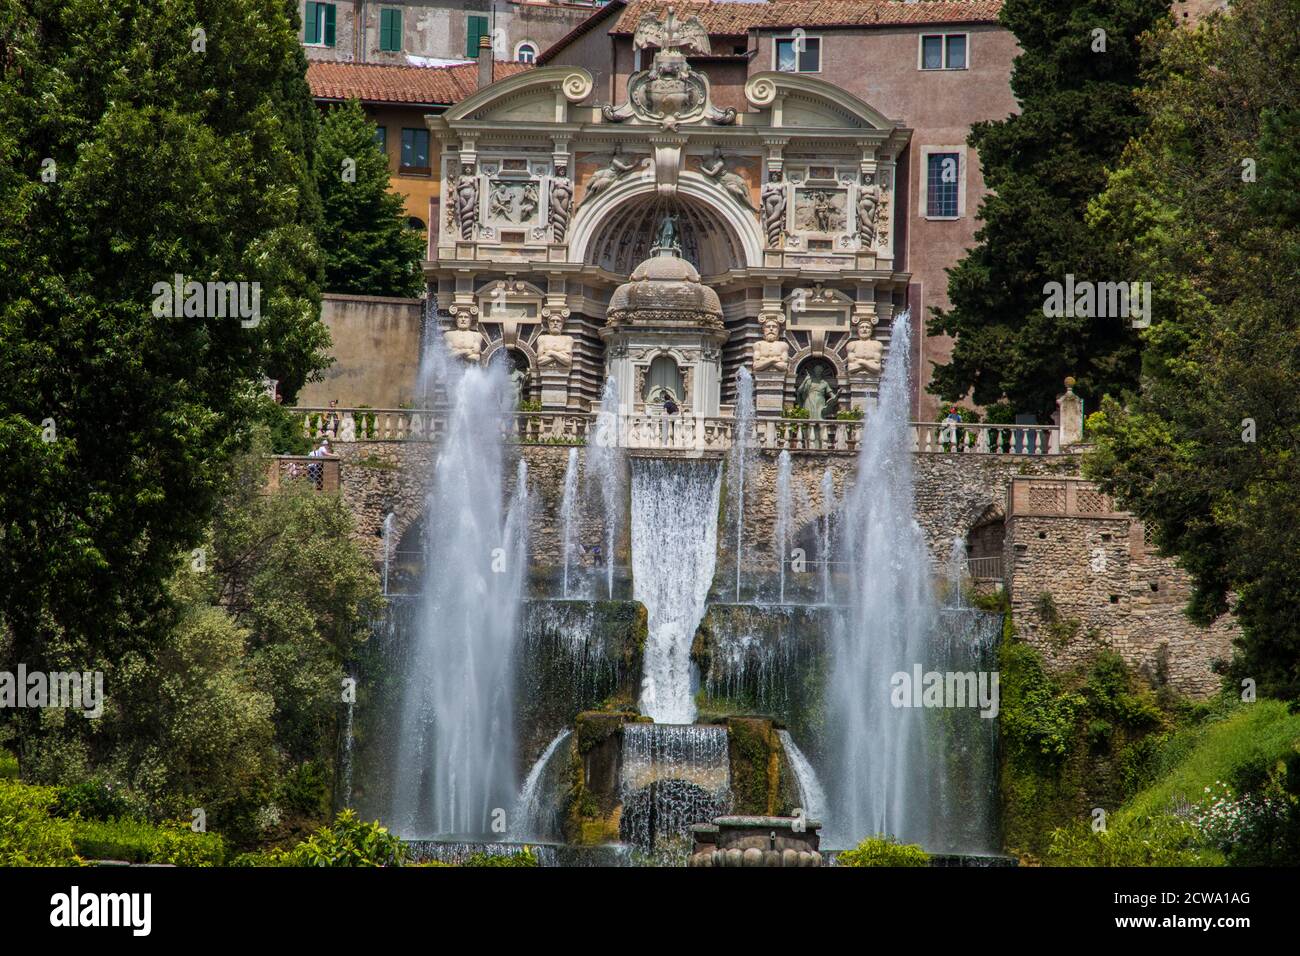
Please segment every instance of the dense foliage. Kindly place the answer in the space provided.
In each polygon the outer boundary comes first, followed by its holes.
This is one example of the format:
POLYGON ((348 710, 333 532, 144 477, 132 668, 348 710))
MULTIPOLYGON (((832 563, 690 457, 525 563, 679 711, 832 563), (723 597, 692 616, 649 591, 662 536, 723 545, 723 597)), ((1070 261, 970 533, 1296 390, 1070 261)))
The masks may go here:
MULTIPOLYGON (((323 366, 329 338, 318 317, 321 270, 316 238, 321 210, 313 176, 317 115, 307 87, 294 3, 284 0, 120 0, 0 0, 0 472, 0 666, 80 670, 162 666, 160 629, 168 625, 166 581, 175 573, 178 555, 197 546, 218 500, 231 454, 246 443, 264 377, 278 378, 287 401, 323 366), (260 283, 257 316, 155 315, 156 287, 178 275, 187 281, 260 283)), ((22 710, 1 715, 19 728, 19 761, 27 761, 38 715, 22 710)))
POLYGON ((369 121, 357 100, 351 100, 329 110, 323 121, 318 146, 317 184, 325 212, 320 242, 325 258, 325 291, 380 296, 419 296, 425 283, 418 266, 425 249, 423 233, 408 226, 403 196, 391 191, 387 156, 375 146, 376 125, 369 121))
POLYGON ((1107 169, 1146 121, 1132 97, 1140 72, 1140 35, 1167 16, 1167 0, 1086 0, 1066 4, 1053 0, 1006 0, 999 19, 1015 35, 1022 51, 1015 60, 1011 83, 1020 110, 1006 119, 975 124, 968 143, 977 151, 984 180, 991 191, 983 200, 976 246, 949 272, 949 310, 937 310, 931 333, 957 336, 950 363, 935 368, 932 390, 952 401, 972 391, 975 403, 991 405, 1004 395, 1017 410, 1049 416, 1066 375, 1077 377, 1076 392, 1089 404, 1106 393, 1137 385, 1137 337, 1129 321, 1117 318, 1060 318, 1044 316, 1044 283, 1065 281, 1066 274, 1091 281, 1128 281, 1139 277, 1121 273, 1109 250, 1098 246, 1084 218, 1088 202, 1105 186, 1107 169), (1105 31, 1102 51, 1096 30, 1105 31))
POLYGON ((1300 481, 1300 171, 1300 117, 1293 100, 1300 83, 1300 7, 1287 0, 1241 0, 1227 18, 1216 18, 1195 32, 1165 30, 1154 41, 1160 56, 1140 97, 1150 128, 1132 144, 1091 213, 1097 229, 1155 288, 1154 324, 1144 335, 1142 392, 1126 407, 1111 401, 1089 422, 1100 444, 1088 472, 1157 530, 1157 542, 1192 574, 1197 588, 1191 610, 1203 622, 1234 607, 1243 632, 1231 670, 1235 686, 1250 677, 1261 694, 1300 699, 1300 500, 1294 492, 1300 481))

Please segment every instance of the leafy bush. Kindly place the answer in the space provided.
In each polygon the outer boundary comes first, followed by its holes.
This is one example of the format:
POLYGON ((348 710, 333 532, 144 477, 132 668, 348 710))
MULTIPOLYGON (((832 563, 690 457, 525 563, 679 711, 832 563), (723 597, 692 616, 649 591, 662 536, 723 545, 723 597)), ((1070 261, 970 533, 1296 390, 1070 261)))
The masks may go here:
POLYGON ((138 820, 123 819, 106 821, 88 820, 74 822, 74 842, 83 858, 124 860, 135 863, 172 864, 182 866, 220 866, 225 862, 226 851, 224 839, 217 834, 192 832, 188 823, 179 821, 157 826, 138 820))
POLYGON ((292 866, 341 867, 365 867, 396 866, 404 864, 408 852, 404 843, 376 822, 366 823, 361 821, 352 810, 348 809, 339 814, 332 825, 320 828, 310 837, 285 854, 283 864, 292 866))
POLYGON ((64 817, 79 817, 86 820, 105 820, 135 816, 141 809, 128 797, 123 787, 94 778, 76 784, 59 788, 55 814, 64 817))
POLYGON ((865 839, 854 848, 840 853, 836 860, 836 865, 844 867, 924 867, 929 865, 930 857, 920 846, 916 845, 899 843, 892 837, 879 836, 865 839))
POLYGON ((13 779, 17 779, 19 775, 19 771, 17 758, 6 750, 0 748, 0 780, 13 779))
POLYGON ((51 815, 58 801, 58 791, 53 788, 29 786, 12 781, 0 780, 0 866, 65 866, 79 863, 73 842, 73 826, 71 822, 51 815))
POLYGON ((1020 643, 1011 643, 1003 646, 1000 652, 1001 690, 1002 694, 1001 727, 1004 738, 1014 747, 1055 761, 1067 754, 1074 730, 1076 716, 1086 703, 1081 695, 1074 693, 1062 693, 1054 681, 1047 677, 1037 654, 1032 648, 1020 643))

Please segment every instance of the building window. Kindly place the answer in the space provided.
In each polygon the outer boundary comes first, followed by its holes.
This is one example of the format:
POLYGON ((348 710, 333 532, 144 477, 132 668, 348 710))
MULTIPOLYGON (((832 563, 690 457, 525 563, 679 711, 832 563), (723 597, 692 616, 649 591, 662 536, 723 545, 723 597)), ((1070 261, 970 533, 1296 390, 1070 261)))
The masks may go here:
POLYGON ((919 67, 923 70, 962 70, 968 67, 967 34, 937 34, 921 36, 920 61, 919 67))
POLYGON ((467 18, 466 37, 466 57, 477 58, 479 54, 480 38, 490 34, 488 17, 472 15, 467 18))
POLYGON ((336 34, 336 8, 334 3, 308 2, 304 5, 304 44, 334 47, 336 34))
POLYGON ((404 128, 402 132, 402 140, 400 168, 405 171, 414 172, 429 172, 429 133, 428 129, 404 128))
POLYGON ((538 50, 536 45, 531 42, 524 42, 519 44, 516 49, 515 56, 516 61, 524 63, 533 63, 538 55, 538 50))
POLYGON ((386 153, 386 127, 381 125, 376 127, 374 138, 375 144, 381 153, 386 153))
POLYGON ((380 9, 380 51, 400 52, 402 48, 402 11, 393 9, 380 9))
POLYGON ((811 73, 820 72, 820 38, 801 35, 797 37, 777 38, 775 44, 775 68, 779 71, 788 72, 811 73))
POLYGON ((959 153, 934 152, 927 155, 926 202, 926 217, 931 218, 958 218, 960 214, 959 194, 961 166, 959 153))

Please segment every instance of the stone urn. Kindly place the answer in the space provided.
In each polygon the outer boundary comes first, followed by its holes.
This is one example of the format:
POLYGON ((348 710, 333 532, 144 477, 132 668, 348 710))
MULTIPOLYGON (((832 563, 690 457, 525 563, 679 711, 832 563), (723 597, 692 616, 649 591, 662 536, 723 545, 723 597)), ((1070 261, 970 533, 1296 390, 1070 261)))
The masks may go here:
POLYGON ((714 822, 691 827, 694 843, 688 867, 819 867, 822 861, 819 846, 820 823, 797 817, 730 816, 716 818, 714 822))

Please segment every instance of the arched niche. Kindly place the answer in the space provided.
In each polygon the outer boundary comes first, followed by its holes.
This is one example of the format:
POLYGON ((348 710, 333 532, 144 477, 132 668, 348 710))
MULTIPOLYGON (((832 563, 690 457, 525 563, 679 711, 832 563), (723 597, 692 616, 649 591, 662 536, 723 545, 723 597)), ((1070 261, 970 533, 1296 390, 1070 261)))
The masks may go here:
POLYGON ((569 252, 571 262, 598 266, 618 275, 629 275, 634 267, 649 256, 660 221, 666 211, 678 215, 683 257, 692 263, 703 276, 719 275, 735 269, 761 266, 763 241, 754 212, 744 209, 713 182, 697 174, 683 172, 674 196, 660 196, 652 179, 632 173, 579 208, 573 222, 569 252))

